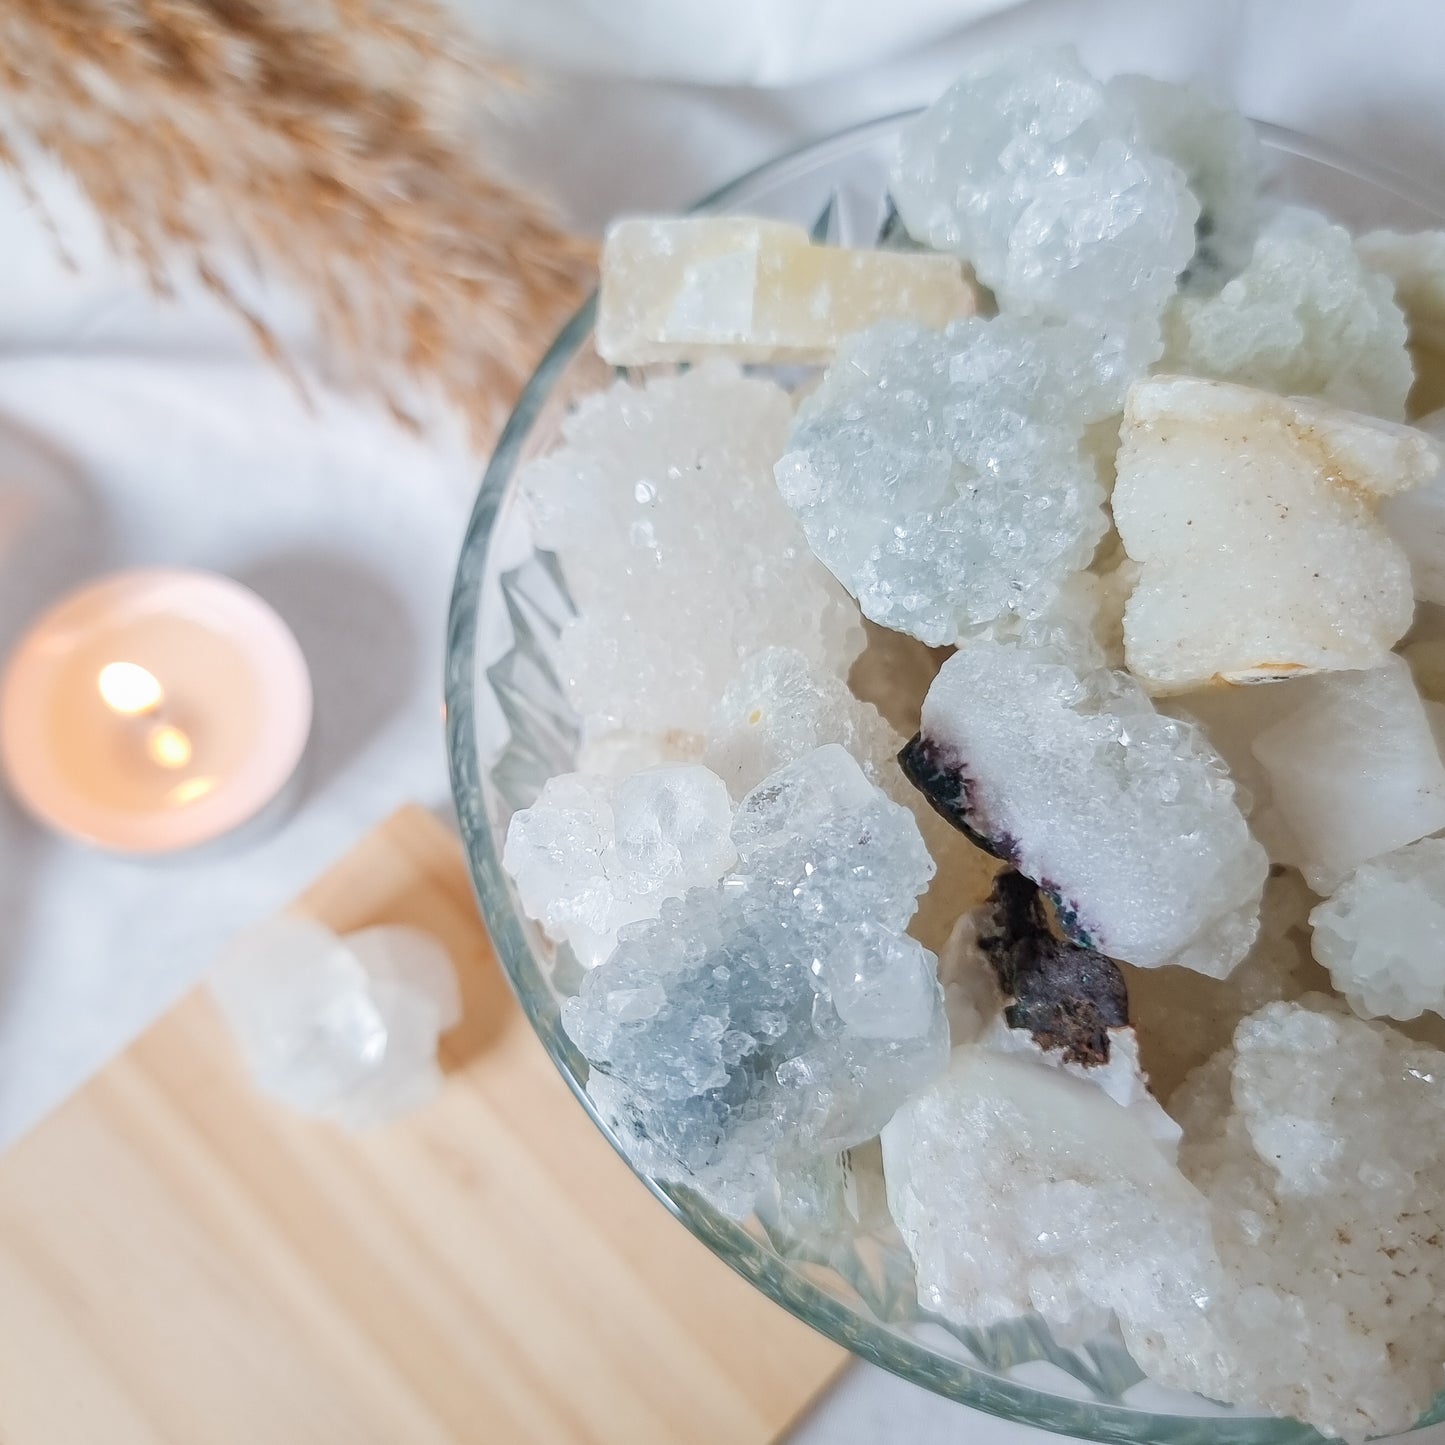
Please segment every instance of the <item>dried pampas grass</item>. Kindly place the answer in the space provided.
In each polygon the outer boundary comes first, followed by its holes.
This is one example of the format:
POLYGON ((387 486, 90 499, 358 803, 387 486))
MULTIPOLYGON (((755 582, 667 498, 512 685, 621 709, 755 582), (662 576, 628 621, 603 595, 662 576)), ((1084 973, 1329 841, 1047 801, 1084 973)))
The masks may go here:
POLYGON ((25 141, 58 158, 93 203, 114 246, 138 259, 157 289, 165 291, 177 263, 192 266, 203 282, 249 321, 268 355, 286 361, 274 335, 243 303, 231 281, 238 257, 294 290, 311 309, 328 371, 381 395, 402 415, 418 381, 433 383, 468 416, 479 442, 487 439, 539 353, 589 281, 592 247, 559 231, 536 200, 490 173, 472 124, 477 102, 512 83, 506 71, 475 54, 428 0, 4 0, 0 14, 0 160, 21 171, 25 141))

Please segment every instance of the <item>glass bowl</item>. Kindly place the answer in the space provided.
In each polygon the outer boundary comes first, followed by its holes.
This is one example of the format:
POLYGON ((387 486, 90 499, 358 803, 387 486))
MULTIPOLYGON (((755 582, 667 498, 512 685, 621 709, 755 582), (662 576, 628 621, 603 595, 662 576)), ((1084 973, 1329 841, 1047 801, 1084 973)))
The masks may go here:
MULTIPOLYGON (((533 801, 547 777, 573 767, 578 733, 552 664, 559 629, 572 610, 556 560, 533 547, 516 483, 520 466, 555 445, 561 422, 577 399, 610 383, 617 374, 592 349, 593 304, 587 304, 561 333, 522 394, 483 479, 461 552, 450 612, 446 685, 446 726, 453 790, 473 879, 499 958, 532 1025, 579 1100, 603 1131, 586 1093, 588 1066, 560 1027, 559 1005, 576 985, 576 969, 523 914, 500 860, 510 814, 533 801)), ((650 1191, 713 1252, 779 1304, 856 1354, 956 1401, 1015 1420, 1087 1439, 1159 1445, 1291 1445, 1322 1438, 1298 1422, 1254 1416, 1144 1381, 1116 1337, 1065 1343, 1032 1318, 981 1331, 951 1328, 918 1306, 910 1260, 879 1201, 876 1146, 865 1146, 849 1159, 849 1196, 858 1218, 844 1226, 755 1218, 739 1226, 689 1192, 642 1176, 650 1191)), ((752 171, 701 202, 701 211, 750 213, 802 223, 821 241, 870 246, 897 227, 885 185, 889 161, 904 115, 893 115, 841 132, 752 171)), ((1383 227, 1414 229, 1445 226, 1445 201, 1277 127, 1261 125, 1272 196, 1322 209, 1356 230, 1383 227)), ((1443 1395, 1422 1425, 1445 1416, 1443 1395)))

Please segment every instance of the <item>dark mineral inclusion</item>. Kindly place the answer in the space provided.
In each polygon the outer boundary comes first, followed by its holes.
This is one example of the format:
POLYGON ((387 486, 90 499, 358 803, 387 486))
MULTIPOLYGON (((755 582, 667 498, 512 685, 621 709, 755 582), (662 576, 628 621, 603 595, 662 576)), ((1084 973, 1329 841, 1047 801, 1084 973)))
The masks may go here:
MULTIPOLYGON (((1042 1049, 1061 1050, 1068 1061, 1088 1065, 1101 1065, 1109 1060, 1109 1029, 1128 1026, 1127 989, 1116 962, 1082 942, 1063 937, 1054 925, 1044 893, 1038 884, 1009 866, 997 876, 978 934, 979 949, 992 968, 1008 1003, 1005 1016, 1010 1027, 1027 1030, 1042 1049)), ((982 849, 1010 863, 1014 857, 1013 840, 1007 836, 987 837, 975 827, 969 779, 957 760, 920 734, 907 743, 897 757, 903 772, 939 814, 982 849)))
POLYGON ((1009 860, 1008 839, 994 839, 978 831, 972 824, 972 803, 968 778, 955 759, 921 734, 915 735, 896 756, 905 777, 922 793, 934 810, 978 847, 994 856, 1009 860))
POLYGON ((1010 1027, 1026 1030, 1044 1050, 1061 1050, 1066 1060, 1086 1065, 1101 1065, 1110 1059, 1109 1030, 1129 1025, 1126 983, 1116 963, 1104 955, 1059 936, 1053 928, 1044 894, 1036 883, 1008 867, 996 879, 978 931, 978 947, 995 974, 1008 1003, 1004 1015, 1010 1027))

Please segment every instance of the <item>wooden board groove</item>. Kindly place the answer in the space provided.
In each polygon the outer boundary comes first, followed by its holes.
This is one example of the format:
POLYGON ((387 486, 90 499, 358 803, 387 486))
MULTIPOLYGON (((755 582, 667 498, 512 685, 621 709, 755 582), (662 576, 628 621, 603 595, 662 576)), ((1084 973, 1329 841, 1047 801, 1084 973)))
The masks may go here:
POLYGON ((458 964, 465 1018, 442 1045, 448 1083, 436 1101, 390 1130, 359 1137, 299 1119, 253 1094, 209 1001, 193 993, 0 1162, 0 1445, 630 1445, 750 1445, 774 1439, 843 1365, 845 1353, 779 1310, 714 1258, 644 1190, 591 1125, 529 1029, 491 956, 454 835, 427 812, 403 809, 302 896, 296 907, 342 932, 380 922, 412 922, 438 934, 458 964))

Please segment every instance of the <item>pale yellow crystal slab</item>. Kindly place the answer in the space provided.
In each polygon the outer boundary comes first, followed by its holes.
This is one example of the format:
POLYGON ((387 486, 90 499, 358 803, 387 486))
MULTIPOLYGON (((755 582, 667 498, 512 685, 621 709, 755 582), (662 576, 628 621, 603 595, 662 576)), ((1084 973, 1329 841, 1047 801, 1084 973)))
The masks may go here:
POLYGON ((934 254, 841 248, 813 244, 802 227, 744 216, 623 220, 610 227, 604 246, 596 335, 598 354, 614 365, 694 361, 722 355, 742 362, 827 362, 843 337, 892 317, 935 328, 976 311, 976 295, 957 258, 934 254))

